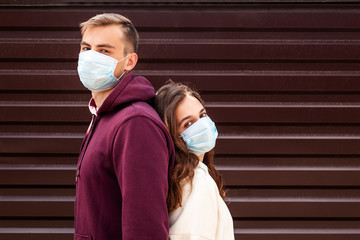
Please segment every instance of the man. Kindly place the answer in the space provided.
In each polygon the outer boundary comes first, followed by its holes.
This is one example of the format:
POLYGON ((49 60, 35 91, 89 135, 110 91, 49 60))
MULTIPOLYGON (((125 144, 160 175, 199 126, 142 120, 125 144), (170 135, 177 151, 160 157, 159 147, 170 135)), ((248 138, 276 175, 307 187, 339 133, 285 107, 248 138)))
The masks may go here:
POLYGON ((137 52, 138 35, 130 20, 118 14, 100 14, 81 24, 82 39, 78 65, 78 71, 80 79, 84 86, 92 91, 92 98, 89 104, 89 108, 93 118, 82 144, 76 175, 75 226, 75 240, 83 239, 92 240, 137 239, 165 240, 168 236, 168 215, 166 203, 168 188, 168 177, 174 161, 174 152, 172 140, 166 128, 151 105, 155 96, 155 91, 151 84, 143 77, 135 76, 130 72, 135 66, 138 59, 137 52))

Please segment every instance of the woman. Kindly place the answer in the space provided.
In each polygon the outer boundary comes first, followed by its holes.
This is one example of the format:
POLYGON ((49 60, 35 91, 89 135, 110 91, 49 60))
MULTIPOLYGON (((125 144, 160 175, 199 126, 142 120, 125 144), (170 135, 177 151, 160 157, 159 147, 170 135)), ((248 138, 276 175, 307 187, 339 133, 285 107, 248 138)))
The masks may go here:
POLYGON ((224 201, 225 193, 223 186, 222 179, 215 169, 213 164, 214 148, 216 140, 218 134, 215 125, 208 116, 202 100, 199 94, 185 85, 170 81, 158 90, 155 102, 156 109, 167 127, 173 139, 175 147, 175 163, 173 171, 169 181, 169 193, 167 198, 167 202, 169 213, 169 223, 170 225, 169 236, 171 240, 183 240, 187 239, 196 240, 233 240, 234 238, 232 217, 224 201))

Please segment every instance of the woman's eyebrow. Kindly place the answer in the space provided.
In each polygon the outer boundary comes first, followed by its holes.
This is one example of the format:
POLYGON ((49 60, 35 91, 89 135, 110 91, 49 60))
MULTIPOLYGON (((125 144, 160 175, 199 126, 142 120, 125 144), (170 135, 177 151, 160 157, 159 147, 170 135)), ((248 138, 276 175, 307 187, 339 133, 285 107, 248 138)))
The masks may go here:
POLYGON ((181 125, 183 122, 191 117, 190 115, 189 115, 185 117, 179 122, 178 126, 182 126, 181 125))
POLYGON ((90 44, 84 41, 81 41, 80 45, 83 45, 90 46, 90 44))

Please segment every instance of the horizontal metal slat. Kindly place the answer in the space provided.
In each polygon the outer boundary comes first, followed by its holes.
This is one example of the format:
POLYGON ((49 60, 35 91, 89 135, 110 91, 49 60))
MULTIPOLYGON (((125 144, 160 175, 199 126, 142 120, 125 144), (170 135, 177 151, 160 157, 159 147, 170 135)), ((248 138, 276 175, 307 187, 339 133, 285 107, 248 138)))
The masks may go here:
POLYGON ((55 122, 43 124, 29 123, 24 122, 20 125, 16 123, 10 123, 0 123, 0 132, 5 134, 9 133, 14 134, 26 133, 33 134, 53 133, 60 134, 72 133, 77 134, 84 134, 89 126, 89 122, 79 123, 66 123, 68 122, 59 123, 55 122), (46 125, 46 127, 43 126, 46 125))
MULTIPOLYGON (((289 103, 285 104, 281 103, 246 103, 242 104, 234 103, 206 103, 205 105, 210 115, 216 123, 222 123, 320 123, 360 123, 360 106, 353 104, 325 104, 289 103)), ((0 110, 3 114, 0 115, 0 122, 71 122, 86 123, 90 121, 90 114, 87 108, 87 103, 43 103, 39 102, 33 103, 2 102, 0 105, 0 110)))
POLYGON ((71 186, 75 186, 75 175, 76 169, 67 169, 63 170, 54 168, 52 169, 33 169, 30 168, 26 169, 0 169, 0 185, 21 185, 25 186, 30 185, 55 186, 64 186, 66 185, 71 186))
POLYGON ((91 118, 89 110, 87 107, 87 103, 76 104, 72 103, 67 104, 65 103, 61 104, 57 103, 20 103, 22 104, 14 103, 6 103, 4 104, 0 104, 0 110, 3 114, 0 115, 0 122, 38 122, 64 122, 81 123, 85 123, 90 122, 91 118))
MULTIPOLYGON (((351 240, 359 240, 359 234, 343 233, 340 231, 336 233, 333 232, 329 233, 324 232, 324 233, 314 231, 310 233, 303 231, 300 232, 292 231, 285 233, 282 231, 271 231, 267 232, 266 230, 260 231, 255 229, 254 232, 249 231, 245 232, 235 230, 235 240, 264 240, 269 239, 269 237, 279 240, 286 240, 290 239, 295 240, 351 240)), ((14 232, 4 233, 0 233, 1 240, 18 240, 22 239, 31 240, 46 240, 50 239, 55 240, 71 240, 74 238, 73 233, 66 233, 68 234, 61 233, 30 233, 38 230, 34 229, 34 230, 29 229, 28 231, 29 233, 18 233, 22 231, 20 229, 19 232, 15 233, 16 229, 13 229, 14 232)))
MULTIPOLYGON (((360 102, 360 94, 356 92, 335 92, 330 94, 329 92, 313 92, 309 91, 305 92, 271 92, 267 91, 257 92, 239 92, 235 91, 220 92, 210 91, 200 91, 202 99, 206 102, 211 103, 216 103, 216 102, 232 104, 236 103, 250 104, 259 103, 260 105, 264 103, 269 104, 273 103, 277 104, 281 103, 286 104, 304 104, 302 105, 310 104, 314 105, 323 103, 341 105, 353 105, 360 102)), ((0 95, 0 102, 35 102, 39 103, 44 102, 64 103, 69 102, 80 102, 84 103, 88 102, 91 97, 91 92, 87 91, 75 92, 71 91, 67 92, 59 91, 49 91, 44 89, 37 91, 23 91, 13 92, 12 90, 8 90, 0 95)))
MULTIPOLYGON (((231 6, 235 6, 240 2, 237 0, 209 0, 205 2, 200 0, 156 0, 156 6, 189 6, 190 3, 192 7, 193 6, 200 6, 204 7, 209 6, 218 6, 222 3, 227 5, 232 4, 231 6)), ((91 6, 119 6, 124 7, 129 5, 129 2, 123 2, 115 0, 108 0, 107 2, 103 3, 96 0, 87 0, 86 3, 91 6)), ((77 0, 53 0, 51 1, 46 1, 47 6, 78 6, 84 3, 77 0)), ((12 1, 8 1, 9 3, 3 5, 8 6, 14 6, 19 7, 24 5, 27 6, 30 2, 34 6, 43 6, 43 1, 35 0, 28 0, 24 2, 12 1)), ((275 0, 241 0, 242 6, 247 3, 252 3, 250 4, 259 3, 279 3, 275 0)), ((155 2, 152 0, 132 0, 131 4, 136 4, 142 6, 151 6, 155 2)), ((312 3, 311 7, 312 6, 317 3, 324 3, 323 1, 317 0, 302 0, 301 4, 302 3, 312 3)), ((326 3, 343 3, 343 0, 327 0, 326 3)), ((286 3, 299 3, 299 0, 287 0, 286 3)), ((355 0, 348 0, 347 3, 358 2, 355 0)))
POLYGON ((21 153, 48 154, 56 154, 54 153, 63 154, 78 154, 80 150, 80 146, 82 141, 83 135, 67 136, 53 136, 49 135, 41 136, 27 136, 22 135, 18 136, 0 136, 0 153, 21 153))
MULTIPOLYGON (((44 232, 46 233, 20 233, 15 231, 17 230, 15 229, 12 230, 16 232, 13 232, 9 231, 11 232, 0 233, 0 238, 3 240, 50 240, 48 239, 55 240, 73 240, 74 238, 74 234, 72 233, 60 233, 56 232, 52 233, 44 232)), ((36 230, 27 230, 30 232, 36 230)))
MULTIPOLYGON (((351 136, 333 137, 314 137, 310 136, 306 137, 300 136, 281 137, 277 136, 263 137, 239 137, 220 136, 217 142, 216 153, 221 154, 253 154, 257 155, 262 154, 331 154, 343 154, 360 154, 360 138, 351 136)), ((73 136, 58 136, 46 135, 42 136, 32 135, 27 136, 25 135, 14 136, 10 135, 0 136, 0 153, 57 153, 78 154, 83 135, 78 134, 73 136)))
POLYGON ((277 234, 281 235, 284 234, 305 235, 319 235, 323 237, 325 237, 324 235, 328 236, 331 234, 340 235, 344 237, 348 236, 346 235, 360 236, 360 230, 358 229, 237 229, 234 231, 238 234, 252 234, 256 235, 269 234, 274 235, 272 234, 277 234))
MULTIPOLYGON (((332 42, 293 41, 291 42, 287 41, 249 40, 239 40, 235 42, 227 42, 224 40, 218 42, 206 41, 179 41, 174 40, 170 41, 154 40, 152 41, 142 41, 139 45, 139 54, 142 59, 153 59, 155 55, 157 60, 182 59, 189 59, 226 60, 230 59, 237 60, 320 60, 357 60, 360 53, 360 42, 356 40, 352 40, 342 41, 336 40, 332 42), (217 48, 216 52, 211 50, 217 48)), ((75 61, 78 57, 80 38, 78 41, 70 42, 13 42, 0 42, 0 59, 53 59, 75 61)))
MULTIPOLYGON (((189 82, 201 91, 212 91, 217 92, 226 91, 230 92, 235 91, 266 92, 268 93, 272 91, 278 92, 299 91, 314 92, 319 91, 332 92, 351 91, 351 92, 360 90, 360 85, 358 81, 360 76, 360 72, 352 71, 316 71, 318 72, 310 71, 232 71, 164 71, 146 71, 140 70, 135 72, 140 75, 146 76, 154 85, 156 89, 160 88, 169 78, 177 82, 189 82)), ((242 64, 240 62, 240 70, 242 64)))
POLYGON ((321 137, 311 136, 269 136, 265 137, 261 136, 253 136, 249 137, 237 136, 221 136, 217 142, 216 153, 221 154, 253 154, 257 155, 262 154, 317 154, 360 154, 360 137, 344 136, 337 137, 325 136, 321 137))
MULTIPOLYGON (((43 186, 39 187, 33 186, 35 187, 29 187, 29 186, 22 188, 18 187, 14 188, 6 188, 8 187, 1 188, 1 184, 0 186, 0 198, 3 197, 7 197, 16 196, 20 198, 23 197, 35 196, 42 197, 46 196, 55 197, 61 196, 64 197, 71 197, 75 196, 75 186, 74 184, 72 188, 68 186, 65 188, 62 186, 49 186, 45 187, 43 186)), ((76 167, 75 165, 73 169, 77 168, 76 167)))
POLYGON ((273 103, 232 104, 222 103, 205 103, 205 105, 209 114, 215 122, 220 123, 266 123, 344 123, 360 123, 360 107, 356 105, 326 104, 288 103, 287 104, 281 103, 277 104, 273 103))
MULTIPOLYGON (((318 169, 337 170, 335 169, 341 170, 360 169, 360 163, 358 155, 344 155, 340 156, 326 155, 320 155, 316 156, 312 155, 297 155, 293 154, 287 155, 253 155, 255 156, 247 155, 225 155, 215 154, 214 162, 217 168, 222 169, 227 169, 231 168, 238 169, 242 168, 245 169, 255 169, 261 167, 261 168, 270 169, 278 168, 285 169, 311 169, 313 170, 318 169)), ((217 153, 217 146, 215 149, 215 153, 217 153)))
MULTIPOLYGON (((67 155, 58 154, 54 153, 56 154, 49 154, 43 155, 39 154, 35 155, 21 154, 17 155, 5 156, 0 155, 0 166, 5 167, 14 166, 12 167, 25 166, 50 166, 54 167, 55 166, 62 167, 66 166, 77 165, 76 164, 78 160, 78 153, 71 154, 67 155)), ((85 131, 82 133, 85 133, 86 129, 85 131)))
MULTIPOLYGON (((248 155, 227 155, 215 154, 215 162, 218 167, 226 167, 233 166, 242 167, 240 166, 249 167, 259 166, 276 167, 280 166, 285 167, 305 167, 309 166, 318 167, 323 167, 356 168, 360 168, 360 162, 358 157, 353 155, 348 156, 344 155, 340 156, 322 155, 318 156, 310 155, 297 155, 293 154, 280 156, 282 155, 269 156, 259 155, 250 156, 248 155)), ((217 147, 214 149, 217 150, 217 147)))
MULTIPOLYGON (((329 169, 325 169, 321 170, 317 169, 311 170, 310 168, 306 170, 302 169, 268 169, 259 167, 258 169, 218 169, 224 178, 224 183, 228 186, 293 186, 303 186, 322 187, 320 186, 330 187, 351 186, 349 187, 360 186, 359 170, 329 169)), ((67 169, 55 168, 47 169, 45 168, 41 169, 34 167, 29 167, 27 168, 14 168, 0 169, 0 183, 6 185, 65 185, 74 186, 75 180, 75 169, 67 169)))
MULTIPOLYGON (((239 201, 236 199, 232 199, 232 201, 228 206, 233 217, 240 218, 346 218, 359 218, 360 214, 359 207, 360 203, 359 200, 355 201, 321 201, 301 199, 297 201, 285 200, 270 200, 246 201, 239 201)), ((60 197, 47 200, 50 197, 42 197, 45 199, 39 199, 39 197, 25 198, 14 197, 14 199, 4 200, 0 198, 0 204, 1 208, 0 213, 0 217, 29 217, 33 216, 44 217, 72 217, 74 213, 73 211, 74 203, 74 197, 63 200, 64 197, 60 197)))
POLYGON ((339 229, 343 230, 352 229, 360 229, 360 222, 356 219, 352 220, 336 219, 293 219, 289 221, 285 219, 260 219, 257 221, 253 221, 250 219, 245 219, 241 220, 235 219, 234 222, 234 227, 239 230, 243 228, 248 229, 278 229, 280 230, 285 229, 289 229, 290 232, 292 228, 293 229, 339 229))
POLYGON ((49 228, 51 229, 55 228, 68 229, 72 229, 74 226, 74 219, 72 218, 66 219, 60 220, 62 219, 58 219, 40 218, 34 219, 30 217, 30 218, 21 219, 21 220, 14 217, 15 218, 1 219, 0 222, 0 226, 3 228, 11 229, 18 228, 27 229, 25 228, 36 229, 40 229, 49 228))
POLYGON ((0 236, 3 234, 7 234, 11 233, 16 234, 72 234, 74 233, 74 229, 72 228, 0 228, 0 236))
POLYGON ((360 202, 300 202, 292 202, 282 201, 278 202, 274 201, 272 202, 268 201, 248 202, 236 202, 236 199, 235 202, 231 202, 228 206, 234 217, 249 218, 319 218, 360 218, 360 202))
POLYGON ((41 90, 65 91, 66 90, 70 91, 79 90, 87 91, 81 83, 76 70, 76 64, 74 64, 74 70, 39 70, 35 71, 29 70, 0 70, 0 77, 7 80, 5 84, 0 90, 24 90, 28 91, 41 90))
MULTIPOLYGON (((297 124, 285 123, 279 124, 275 123, 271 124, 241 123, 230 124, 218 122, 215 122, 218 132, 222 135, 227 136, 231 135, 252 136, 315 136, 319 137, 334 136, 360 136, 360 124, 332 124, 331 123, 325 124, 313 124, 309 125, 305 124, 297 124)), ((89 126, 89 122, 77 123, 69 123, 65 122, 61 123, 46 123, 46 129, 43 125, 23 122, 22 124, 4 122, 0 124, 0 132, 3 134, 21 134, 26 132, 28 134, 65 134, 69 133, 76 134, 84 134, 89 126)), ((212 115, 209 116, 213 118, 212 115)))
POLYGON ((15 197, 11 198, 7 197, 0 197, 0 217, 30 217, 34 216, 43 217, 72 217, 74 213, 74 197, 32 197, 22 198, 15 197))
MULTIPOLYGON (((156 89, 160 88, 167 80, 171 79, 177 82, 191 82, 199 91, 210 91, 219 92, 223 91, 234 92, 269 92, 273 91, 278 92, 291 92, 295 91, 300 92, 315 92, 319 91, 326 92, 349 92, 360 91, 360 84, 357 82, 360 76, 360 72, 356 71, 319 71, 315 72, 297 71, 205 71, 155 70, 157 71, 135 70, 134 73, 138 75, 146 76, 156 89), (220 79, 222 84, 217 84, 220 79)), ((29 91, 40 90, 63 91, 87 91, 80 82, 76 69, 76 63, 74 63, 74 70, 0 70, 0 77, 7 80, 0 86, 0 90, 24 90, 29 91)))
MULTIPOLYGON (((296 61, 275 61, 277 60, 265 61, 242 60, 236 61, 225 61, 211 60, 201 61, 198 59, 187 59, 186 61, 166 60, 158 60, 154 61, 150 60, 142 60, 142 56, 139 56, 140 61, 136 65, 135 70, 158 71, 168 70, 187 71, 207 71, 210 69, 216 71, 243 71, 247 70, 252 71, 308 71, 312 72, 325 71, 358 71, 360 68, 360 63, 356 61, 347 62, 347 61, 296 61)), ((12 71, 15 69, 20 71, 35 70, 35 71, 48 70, 52 71, 57 70, 76 70, 77 64, 77 59, 75 58, 72 62, 60 60, 44 61, 45 60, 37 61, 20 60, 12 61, 5 61, 0 65, 0 69, 12 71)), ((188 82, 192 79, 188 79, 188 82)))
MULTIPOLYGON (((267 60, 271 59, 280 60, 342 60, 357 60, 360 52, 360 45, 358 41, 335 41, 331 43, 325 42, 315 42, 295 41, 291 42, 287 41, 248 40, 246 41, 238 40, 237 42, 200 42, 198 43, 190 41, 186 43, 176 42, 174 41, 170 43, 141 42, 139 45, 139 54, 145 59, 155 56, 159 59, 195 59, 226 60, 230 59, 239 60, 267 60), (216 54, 212 49, 217 48, 216 54)), ((239 70, 241 69, 239 65, 239 70)))
POLYGON ((257 188, 253 187, 249 188, 248 187, 242 188, 230 188, 227 192, 227 196, 231 199, 242 201, 251 201, 251 202, 259 200, 275 201, 296 200, 300 202, 304 201, 317 202, 343 202, 360 201, 360 193, 357 189, 341 188, 337 187, 329 188, 299 188, 295 186, 292 188, 257 188))
MULTIPOLYGON (((215 122, 218 131, 221 135, 228 136, 234 135, 247 136, 311 136, 317 137, 348 136, 360 136, 360 125, 354 125, 340 124, 336 125, 330 124, 314 124, 310 125, 302 124, 294 124, 289 123, 277 124, 260 124, 245 123, 229 125, 215 122)), ((212 118, 212 115, 209 116, 212 118)), ((1 125, 0 128, 1 131, 1 125)))
MULTIPOLYGON (((113 7, 102 10, 112 12, 123 14, 133 20, 135 26, 140 29, 145 28, 210 28, 240 28, 244 29, 261 28, 292 28, 297 29, 301 28, 324 29, 322 28, 334 29, 339 28, 343 29, 360 28, 358 21, 360 13, 354 10, 357 5, 349 5, 348 7, 338 8, 326 7, 322 6, 310 8, 306 11, 300 8, 288 9, 283 9, 274 7, 270 8, 266 5, 262 6, 255 6, 251 9, 231 6, 227 7, 220 7, 217 5, 213 9, 207 10, 203 8, 200 15, 197 11, 190 11, 175 5, 172 9, 151 8, 152 11, 128 9, 122 6, 117 9, 113 7)), ((55 10, 50 10, 45 8, 34 10, 2 10, 0 16, 0 27, 40 27, 63 28, 72 28, 77 29, 79 23, 85 21, 98 13, 98 9, 81 11, 73 9, 55 10), (23 17, 18 18, 19 14, 23 17)))
POLYGON ((348 187, 360 186, 360 170, 333 170, 335 169, 327 170, 306 170, 286 169, 262 170, 260 168, 257 170, 235 170, 225 170, 219 169, 224 178, 225 185, 230 186, 254 186, 267 187, 272 186, 279 187, 283 186, 290 187, 302 186, 309 187, 339 187, 350 186, 348 187))
POLYGON ((357 230, 350 232, 345 232, 340 230, 336 232, 337 231, 330 231, 326 229, 318 231, 309 231, 303 230, 305 231, 287 230, 277 230, 273 231, 264 229, 256 229, 245 231, 235 229, 235 240, 265 240, 269 239, 284 240, 333 240, 358 240, 360 236, 357 230))
MULTIPOLYGON (((285 39, 291 40, 298 39, 307 40, 311 39, 322 40, 350 40, 359 39, 360 33, 355 30, 353 31, 332 30, 314 31, 309 31, 309 29, 289 29, 285 31, 277 29, 266 29, 268 30, 248 29, 241 30, 235 29, 224 29, 221 31, 215 31, 211 28, 194 31, 194 29, 188 28, 182 28, 180 32, 177 28, 169 29, 154 29, 150 31, 147 29, 137 29, 140 36, 140 41, 147 39, 178 39, 189 40, 193 39, 197 40, 202 39, 223 39, 227 40, 234 39, 252 39, 256 40, 261 39, 274 39, 272 40, 285 39)), ((19 41, 19 39, 31 39, 41 41, 53 39, 63 39, 67 41, 70 39, 81 39, 81 34, 79 29, 61 29, 55 28, 43 30, 39 29, 24 28, 20 30, 16 28, 6 28, 1 31, 3 35, 2 39, 19 41)))

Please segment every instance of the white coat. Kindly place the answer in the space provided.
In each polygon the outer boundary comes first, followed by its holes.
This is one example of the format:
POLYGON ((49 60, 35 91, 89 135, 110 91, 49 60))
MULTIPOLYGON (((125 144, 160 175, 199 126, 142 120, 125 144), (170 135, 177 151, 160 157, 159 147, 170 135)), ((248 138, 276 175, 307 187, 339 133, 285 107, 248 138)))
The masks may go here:
POLYGON ((233 221, 231 215, 227 206, 221 197, 217 186, 215 182, 208 172, 207 166, 204 163, 200 162, 195 171, 191 189, 191 182, 186 183, 183 187, 183 193, 182 206, 176 209, 170 213, 169 218, 170 229, 169 230, 169 238, 172 240, 234 240, 234 234, 233 221))

